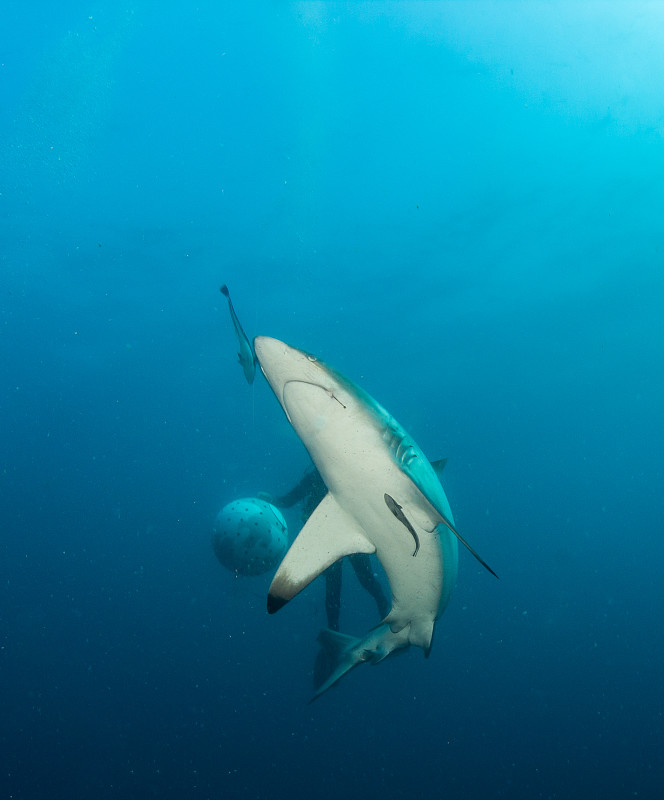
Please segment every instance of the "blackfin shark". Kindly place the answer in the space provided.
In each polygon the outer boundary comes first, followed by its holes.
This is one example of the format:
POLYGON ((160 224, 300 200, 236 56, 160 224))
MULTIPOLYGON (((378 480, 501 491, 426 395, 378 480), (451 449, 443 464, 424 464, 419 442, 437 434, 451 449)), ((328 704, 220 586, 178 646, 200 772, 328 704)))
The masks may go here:
POLYGON ((225 284, 220 287, 220 291, 227 299, 231 318, 239 344, 238 360, 243 369, 246 380, 249 384, 253 383, 256 363, 255 355, 250 342, 241 325, 233 306, 228 288, 225 284))
POLYGON ((267 602, 268 612, 273 614, 339 558, 356 553, 375 553, 386 573, 392 595, 392 608, 381 624, 359 639, 327 630, 319 638, 332 663, 325 679, 317 688, 316 698, 362 661, 376 664, 395 651, 415 644, 429 654, 435 623, 446 607, 457 578, 459 541, 468 546, 455 530, 452 511, 434 468, 400 424, 362 389, 317 358, 273 338, 258 337, 253 341, 257 360, 286 415, 305 446, 329 490, 298 535, 280 565, 270 587, 267 602))

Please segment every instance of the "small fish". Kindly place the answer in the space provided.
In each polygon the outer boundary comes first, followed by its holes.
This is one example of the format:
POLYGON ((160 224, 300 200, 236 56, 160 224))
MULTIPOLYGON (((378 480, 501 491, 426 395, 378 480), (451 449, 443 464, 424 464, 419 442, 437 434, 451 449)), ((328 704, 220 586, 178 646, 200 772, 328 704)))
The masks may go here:
POLYGON ((415 557, 419 551, 420 545, 418 534, 404 514, 402 508, 389 494, 385 493, 384 495, 384 499, 388 508, 394 515, 406 528, 413 537, 415 544, 415 549, 412 555, 415 557))
POLYGON ((255 374, 256 358, 251 344, 240 323, 233 306, 228 288, 225 284, 220 287, 220 292, 227 298, 228 302, 229 310, 239 344, 238 360, 243 369, 246 380, 249 384, 253 383, 255 374))

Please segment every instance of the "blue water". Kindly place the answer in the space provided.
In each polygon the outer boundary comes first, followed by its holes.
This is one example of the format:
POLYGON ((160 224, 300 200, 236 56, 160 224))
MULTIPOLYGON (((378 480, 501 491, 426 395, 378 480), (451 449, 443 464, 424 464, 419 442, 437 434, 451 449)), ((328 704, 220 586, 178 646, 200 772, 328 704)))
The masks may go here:
MULTIPOLYGON (((81 3, 8 4, 0 33, 1 384, 0 389, 0 798, 413 798, 654 798, 664 782, 664 681, 662 512, 664 373, 664 101, 662 96, 664 9, 660 3, 411 2, 81 3), (271 574, 239 580, 215 560, 210 541, 215 514, 230 499, 291 488, 309 464, 307 455, 261 375, 249 386, 236 362, 234 335, 219 285, 227 282, 247 333, 272 335, 315 353, 360 384, 398 419, 431 458, 449 457, 444 483, 459 529, 501 576, 498 582, 462 551, 458 583, 426 661, 420 649, 353 672, 309 706, 316 635, 326 620, 320 579, 274 617, 264 609, 271 574)), ((341 628, 359 636, 375 623, 375 609, 345 566, 341 628)))

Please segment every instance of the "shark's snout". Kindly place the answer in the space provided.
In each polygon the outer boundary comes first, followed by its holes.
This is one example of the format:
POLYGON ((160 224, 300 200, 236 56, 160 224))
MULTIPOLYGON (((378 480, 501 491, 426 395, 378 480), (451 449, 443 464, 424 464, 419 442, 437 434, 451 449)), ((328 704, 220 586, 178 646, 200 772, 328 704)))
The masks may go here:
POLYGON ((281 389, 283 385, 283 367, 284 357, 288 348, 284 343, 274 338, 263 336, 258 336, 254 338, 254 351, 261 369, 280 402, 281 402, 281 389))
POLYGON ((279 340, 263 336, 259 336, 254 339, 254 348, 257 359, 264 374, 278 398, 282 401, 283 393, 283 387, 290 381, 316 382, 319 378, 320 368, 317 364, 317 359, 279 340))
POLYGON ((261 363, 275 360, 278 356, 280 352, 283 353, 287 347, 284 343, 274 338, 263 336, 256 336, 254 339, 254 350, 258 359, 261 363))
POLYGON ((311 377, 311 362, 305 353, 277 339, 264 336, 259 336, 254 339, 254 348, 258 362, 264 375, 280 403, 288 415, 284 400, 284 390, 287 384, 293 381, 308 381, 311 377))

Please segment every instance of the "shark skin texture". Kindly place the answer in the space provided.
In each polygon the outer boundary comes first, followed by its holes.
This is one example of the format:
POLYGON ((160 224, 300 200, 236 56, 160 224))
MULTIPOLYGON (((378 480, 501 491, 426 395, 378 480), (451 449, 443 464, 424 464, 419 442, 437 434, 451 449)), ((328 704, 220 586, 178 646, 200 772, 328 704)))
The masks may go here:
POLYGON ((255 337, 254 348, 259 365, 293 428, 301 439, 329 490, 300 532, 281 563, 268 592, 268 612, 277 611, 340 557, 356 553, 375 553, 385 571, 392 594, 392 609, 382 622, 361 639, 323 630, 319 639, 331 662, 326 679, 317 687, 316 698, 353 667, 366 661, 375 665, 391 653, 414 644, 429 655, 435 623, 448 604, 458 573, 458 539, 452 512, 435 469, 399 423, 365 391, 315 357, 270 337, 255 337))

